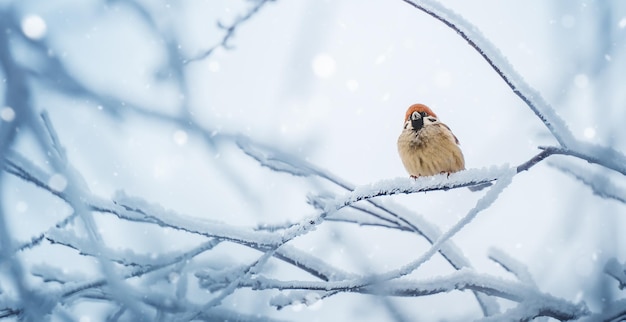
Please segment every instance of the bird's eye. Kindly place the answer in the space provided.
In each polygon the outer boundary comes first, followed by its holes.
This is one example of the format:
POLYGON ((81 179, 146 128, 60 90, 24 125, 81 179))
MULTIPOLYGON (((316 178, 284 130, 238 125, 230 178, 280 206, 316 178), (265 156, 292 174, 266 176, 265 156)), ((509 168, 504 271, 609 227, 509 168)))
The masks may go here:
POLYGON ((420 115, 423 117, 426 117, 427 115, 427 113, 422 111, 421 113, 420 111, 420 115))

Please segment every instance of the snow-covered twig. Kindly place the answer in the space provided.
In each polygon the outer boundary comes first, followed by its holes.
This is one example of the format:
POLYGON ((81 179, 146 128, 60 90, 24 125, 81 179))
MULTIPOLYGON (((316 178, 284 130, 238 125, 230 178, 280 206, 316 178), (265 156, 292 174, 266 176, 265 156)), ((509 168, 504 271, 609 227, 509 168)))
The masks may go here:
POLYGON ((190 321, 199 317, 203 312, 220 304, 221 304, 222 300, 236 291, 239 287, 241 282, 248 280, 258 273, 258 272, 273 255, 273 251, 268 251, 255 261, 236 274, 231 276, 232 280, 229 280, 219 295, 213 298, 203 305, 199 310, 195 310, 188 313, 180 320, 183 321, 190 321))
POLYGON ((558 162, 550 162, 549 165, 573 177, 591 189, 595 195, 604 198, 613 199, 626 204, 626 189, 620 187, 610 180, 606 175, 598 174, 594 174, 588 169, 586 169, 581 166, 560 159, 558 162))
POLYGON ((621 153, 610 148, 595 145, 583 142, 576 142, 575 147, 571 148, 549 147, 539 147, 542 149, 551 151, 551 154, 567 155, 576 157, 591 163, 597 164, 620 173, 626 176, 626 157, 621 153))
MULTIPOLYGON (((545 149, 527 162, 515 168, 506 166, 488 169, 472 169, 456 174, 411 180, 406 178, 386 180, 358 187, 327 171, 287 154, 282 154, 242 135, 216 133, 209 127, 199 125, 189 113, 182 115, 168 115, 89 88, 72 75, 55 55, 47 55, 48 42, 24 40, 25 46, 33 46, 41 59, 41 66, 25 67, 13 76, 23 77, 42 76, 37 81, 71 97, 85 98, 105 106, 121 106, 123 101, 126 108, 112 108, 118 117, 132 113, 146 119, 156 120, 180 127, 203 139, 209 149, 222 147, 217 143, 239 144, 241 150, 272 170, 300 176, 316 176, 348 191, 345 195, 312 196, 310 200, 316 213, 295 224, 279 225, 266 229, 233 226, 224 223, 193 219, 180 213, 164 209, 157 204, 119 193, 111 199, 98 197, 90 192, 80 173, 73 168, 47 114, 41 115, 43 127, 30 105, 25 106, 26 128, 32 130, 41 150, 48 156, 53 172, 67 179, 67 189, 56 189, 48 183, 50 174, 30 164, 28 159, 12 153, 4 153, 11 144, 0 134, 1 152, 0 168, 66 201, 75 211, 42 234, 34 236, 27 244, 15 245, 8 233, 2 235, 2 243, 12 246, 1 250, 8 254, 39 245, 44 237, 60 246, 75 249, 82 255, 97 258, 104 274, 90 281, 76 276, 56 276, 51 267, 43 266, 30 272, 47 280, 63 282, 62 291, 49 294, 52 302, 66 305, 77 299, 97 299, 112 303, 115 310, 108 315, 113 319, 119 318, 129 311, 141 315, 144 305, 156 311, 156 318, 164 320, 169 317, 184 319, 220 317, 218 305, 240 287, 260 282, 272 282, 261 276, 266 263, 274 258, 311 275, 322 289, 316 290, 315 295, 301 293, 287 299, 315 300, 329 297, 342 292, 351 292, 395 296, 419 296, 420 289, 409 289, 397 279, 410 273, 428 261, 438 252, 461 274, 470 263, 450 239, 482 211, 490 206, 516 173, 528 170, 552 154, 572 155, 626 174, 626 163, 622 154, 609 148, 575 142, 566 126, 547 103, 521 79, 500 53, 469 24, 460 17, 432 1, 407 1, 441 20, 458 32, 481 54, 506 82, 531 108, 558 140, 562 147, 545 149), (424 254, 403 267, 375 276, 362 276, 341 270, 293 246, 291 241, 299 236, 313 233, 316 227, 332 220, 339 220, 360 225, 372 225, 421 235, 432 244, 424 254), (198 274, 208 285, 201 285, 219 294, 201 305, 192 305, 185 299, 187 270, 183 275, 174 296, 159 294, 140 296, 126 280, 134 276, 144 282, 158 279, 164 273, 190 266, 186 263, 219 244, 230 242, 245 246, 260 253, 258 258, 224 275, 214 273, 198 274), (100 239, 93 217, 111 214, 122 220, 173 229, 204 237, 205 242, 192 248, 162 255, 152 259, 131 250, 121 251, 112 249, 100 239), (421 216, 379 198, 396 194, 448 190, 496 181, 494 185, 458 223, 444 233, 421 216), (70 234, 63 234, 61 229, 76 218, 87 226, 89 240, 70 234), (357 215, 349 217, 344 211, 353 209, 357 215)), ((482 284, 458 281, 458 285, 444 279, 434 280, 444 292, 460 289, 471 290, 476 294, 486 315, 499 312, 490 305, 497 302, 488 296, 518 300, 521 305, 491 318, 525 319, 543 315, 564 319, 587 314, 583 307, 548 297, 536 290, 530 276, 520 264, 502 254, 491 254, 493 258, 518 277, 521 283, 504 284, 491 281, 482 284)), ((228 48, 237 27, 249 19, 270 0, 258 0, 249 12, 229 26, 220 26, 227 31, 221 43, 184 63, 206 58, 218 47, 228 48)), ((166 67, 174 71, 181 96, 186 97, 188 91, 181 62, 172 62, 173 57, 178 59, 175 38, 165 40, 168 53, 166 67)), ((15 314, 31 309, 31 304, 11 305, 0 310, 0 314, 15 314)), ((130 1, 156 32, 155 20, 136 2, 130 1)), ((23 86, 27 83, 8 76, 10 86, 23 86)), ((623 195, 621 190, 610 189, 613 196, 623 195)), ((312 285, 307 282, 295 281, 293 285, 312 285)), ((223 316, 230 319, 234 312, 228 311, 223 316)), ((14 20, 10 28, 20 28, 14 20)), ((189 112, 186 102, 181 110, 189 112)), ((22 98, 29 96, 18 90, 22 98)), ((283 306, 294 302, 282 301, 283 306)), ((0 26, 10 20, 2 19, 0 26)), ((237 172, 225 166, 226 171, 237 172)), ((0 46, 2 53, 8 53, 0 46)))
POLYGON ((53 150, 57 152, 49 154, 49 160, 54 169, 66 182, 63 188, 52 188, 55 190, 63 190, 67 196, 66 200, 77 214, 77 218, 81 220, 86 231, 89 240, 99 260, 98 262, 110 286, 111 292, 117 300, 124 302, 135 316, 144 316, 148 313, 139 305, 137 299, 129 295, 129 287, 118 273, 113 264, 104 256, 106 247, 99 231, 92 212, 90 208, 85 201, 85 196, 89 194, 89 190, 86 182, 78 170, 76 170, 64 156, 64 150, 49 119, 42 113, 43 122, 38 122, 30 110, 29 116, 31 120, 29 127, 33 132, 41 149, 45 151, 49 151, 53 150))
POLYGON ((404 194, 442 190, 447 190, 465 187, 476 184, 478 182, 488 182, 508 176, 507 173, 511 174, 511 168, 507 166, 493 167, 487 169, 470 169, 460 172, 449 174, 444 174, 426 177, 420 177, 416 179, 408 178, 400 178, 385 180, 355 188, 353 191, 338 199, 328 203, 325 207, 327 212, 335 211, 360 201, 382 196, 389 196, 397 194, 404 194))
POLYGON ((498 74, 517 96, 522 99, 543 123, 560 144, 560 148, 538 155, 541 160, 551 154, 564 154, 578 157, 588 161, 602 165, 626 175, 626 156, 622 153, 611 148, 596 145, 578 140, 573 135, 564 121, 541 95, 538 91, 530 86, 513 67, 499 50, 485 37, 480 33, 476 27, 459 15, 434 0, 401 0, 406 3, 424 12, 440 21, 453 30, 484 58, 494 71, 498 74))
POLYGON ((205 251, 209 250, 216 246, 219 242, 218 240, 210 240, 188 251, 178 251, 170 253, 161 253, 156 256, 153 254, 140 254, 135 252, 130 249, 121 250, 104 247, 100 249, 94 249, 93 245, 87 240, 78 237, 74 234, 58 230, 51 230, 46 235, 46 239, 53 244, 61 245, 76 250, 82 255, 96 257, 94 258, 103 257, 109 261, 117 263, 124 266, 137 267, 161 267, 169 265, 182 261, 189 260, 205 251))
MULTIPOLYGON (((220 241, 216 239, 213 239, 196 247, 193 249, 181 255, 171 257, 167 260, 165 260, 158 264, 149 266, 136 268, 132 270, 124 275, 125 279, 142 276, 168 266, 187 261, 200 254, 203 252, 211 249, 218 245, 220 241)), ((91 281, 69 284, 61 291, 62 295, 62 298, 66 299, 88 290, 101 287, 107 285, 108 283, 107 279, 99 278, 91 281)))
POLYGON ((525 265, 516 260, 501 250, 496 248, 491 248, 490 247, 488 257, 500 265, 505 269, 513 274, 523 283, 528 286, 536 288, 536 284, 530 273, 525 265))
POLYGON ((424 12, 442 22, 457 33, 461 37, 484 58, 494 71, 498 74, 517 96, 521 98, 544 124, 562 146, 568 146, 570 142, 576 141, 563 120, 558 116, 556 112, 542 96, 538 91, 531 87, 513 67, 499 50, 485 37, 480 33, 476 27, 462 17, 438 2, 433 0, 401 0, 406 3, 424 12))
MULTIPOLYGON (((284 237, 279 233, 274 234, 263 232, 255 232, 237 228, 217 222, 209 222, 205 220, 194 220, 172 211, 168 211, 157 205, 150 204, 138 198, 128 197, 122 192, 118 192, 113 202, 92 196, 84 195, 84 200, 89 206, 91 210, 113 214, 121 219, 137 222, 155 223, 167 227, 221 240, 227 240, 254 247, 260 251, 280 244, 284 237)), ((320 261, 313 258, 309 255, 285 246, 276 251, 275 256, 323 279, 329 279, 334 275, 339 274, 337 270, 325 268, 320 261)), ((21 158, 19 154, 14 153, 6 159, 19 170, 19 177, 38 186, 50 192, 55 192, 62 199, 68 198, 64 192, 58 192, 49 187, 41 177, 47 176, 42 170, 27 160, 21 158)), ((57 223, 56 227, 61 228, 70 220, 74 218, 74 214, 57 223)), ((53 242, 61 242, 54 233, 48 236, 53 242)), ((72 247, 91 254, 88 250, 77 245, 72 247)))
POLYGON ((200 235, 230 241, 260 249, 266 249, 281 244, 283 238, 279 235, 261 231, 254 231, 249 229, 241 228, 219 222, 197 219, 177 213, 173 211, 164 210, 160 206, 148 203, 139 198, 126 196, 123 192, 118 192, 114 199, 114 204, 106 200, 94 197, 90 202, 93 209, 101 212, 110 213, 122 219, 140 222, 153 223, 163 227, 167 227, 200 235))
MULTIPOLYGON (((541 292, 520 282, 514 282, 483 274, 478 274, 470 269, 462 269, 447 276, 434 278, 421 282, 409 280, 395 281, 385 281, 370 285, 364 285, 347 289, 332 283, 325 282, 283 281, 259 276, 252 280, 245 281, 241 286, 259 290, 273 289, 284 290, 301 290, 310 292, 321 291, 331 292, 336 291, 346 291, 359 293, 392 296, 411 297, 426 296, 458 290, 471 290, 513 301, 528 306, 535 305, 534 309, 525 311, 533 313, 525 318, 533 318, 537 316, 549 316, 561 320, 567 320, 579 318, 590 313, 584 304, 574 304, 541 292)), ((299 301, 302 296, 308 293, 293 293, 294 300, 299 301)), ((282 301, 289 301, 284 296, 282 301)))
MULTIPOLYGON (((198 222, 186 224, 180 220, 182 216, 159 209, 135 198, 129 198, 122 194, 117 195, 119 206, 94 197, 89 197, 84 200, 91 204, 91 209, 115 214, 121 218, 136 221, 154 222, 165 226, 180 229, 180 227, 193 227, 199 233, 205 229, 212 230, 207 226, 198 230, 198 222)), ((422 178, 422 180, 397 179, 402 183, 400 189, 385 190, 384 187, 389 186, 390 182, 384 181, 374 184, 358 188, 346 197, 339 198, 330 203, 344 207, 360 200, 369 200, 377 196, 398 193, 410 193, 427 189, 448 189, 463 181, 463 176, 457 178, 454 173, 448 178, 444 176, 437 178, 422 178), (376 193, 372 194, 372 190, 376 190, 376 193)), ((465 173, 465 181, 475 176, 483 178, 487 172, 503 172, 517 173, 517 168, 502 167, 489 170, 482 169, 465 173)), ((295 233, 286 239, 284 235, 280 241, 275 239, 269 234, 262 238, 268 237, 276 241, 265 246, 274 247, 299 234, 295 233)), ((43 180, 35 179, 40 185, 45 187, 43 180)), ((23 176, 32 179, 31 175, 26 176, 20 171, 23 176)), ((226 235, 233 235, 233 231, 229 231, 226 235)), ((303 232, 298 227, 293 230, 303 232)), ((290 262, 301 262, 295 259, 290 262)), ((92 284, 90 287, 103 284, 92 284)), ((280 248, 275 252, 279 255, 280 248)), ((223 225, 218 230, 222 231, 223 225)), ((310 271, 316 272, 316 268, 310 271)))
MULTIPOLYGON (((242 151, 259 162, 259 164, 274 171, 287 173, 298 176, 316 176, 328 181, 350 192, 355 191, 358 187, 335 175, 310 163, 278 150, 252 141, 248 138, 240 138, 236 141, 242 151)), ((439 237, 441 233, 438 228, 413 212, 394 204, 386 204, 381 200, 367 199, 367 203, 372 206, 363 212, 377 219, 417 233, 424 237, 431 243, 439 237)), ((470 265, 458 248, 442 249, 442 255, 456 268, 466 267, 470 265)), ((315 198, 314 206, 320 210, 324 210, 329 198, 315 198)), ((350 204, 350 207, 358 210, 365 209, 357 204, 350 204)), ((411 181, 398 179, 405 183, 411 181)), ((333 220, 335 213, 328 220, 333 220)))
MULTIPOLYGON (((398 278, 406 275, 412 272, 433 256, 447 241, 473 219, 478 213, 486 208, 494 202, 503 189, 507 187, 515 173, 514 169, 510 169, 501 173, 495 185, 492 186, 486 195, 479 199, 475 207, 470 210, 468 214, 438 238, 424 254, 415 260, 400 268, 389 271, 385 273, 369 276, 353 280, 329 282, 325 285, 330 290, 343 290, 348 291, 398 278)), ((348 206, 351 202, 355 202, 378 195, 377 193, 371 194, 379 190, 375 188, 370 191, 355 191, 353 194, 356 198, 351 195, 337 199, 330 208, 335 211, 343 207, 348 206)), ((303 223, 302 226, 307 225, 307 223, 303 223)))
POLYGON ((47 111, 43 111, 40 115, 47 134, 48 134, 49 138, 50 146, 54 149, 51 149, 50 153, 55 153, 55 157, 59 159, 63 164, 67 164, 68 161, 66 152, 60 141, 57 133, 53 126, 47 111))

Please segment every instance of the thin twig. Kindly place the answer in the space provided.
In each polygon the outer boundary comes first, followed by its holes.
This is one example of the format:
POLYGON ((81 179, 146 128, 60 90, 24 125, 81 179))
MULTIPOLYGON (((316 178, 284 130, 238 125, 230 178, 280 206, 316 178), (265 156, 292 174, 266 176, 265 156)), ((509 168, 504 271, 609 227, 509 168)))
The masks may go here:
POLYGON ((238 17, 231 25, 225 25, 219 22, 217 24, 219 28, 225 30, 225 34, 219 42, 210 48, 199 54, 195 56, 189 58, 183 61, 183 64, 187 64, 205 59, 212 54, 216 50, 220 48, 228 49, 232 49, 232 45, 229 44, 229 42, 234 36, 237 29, 251 18, 265 5, 270 2, 275 0, 257 0, 257 3, 253 6, 250 9, 247 13, 242 16, 238 17))

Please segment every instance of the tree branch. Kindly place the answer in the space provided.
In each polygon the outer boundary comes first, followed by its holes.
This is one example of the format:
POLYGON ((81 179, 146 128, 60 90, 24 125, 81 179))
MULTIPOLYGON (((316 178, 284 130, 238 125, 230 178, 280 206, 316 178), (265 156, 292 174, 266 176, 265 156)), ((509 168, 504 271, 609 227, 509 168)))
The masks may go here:
POLYGON ((202 60, 213 54, 213 52, 219 48, 230 49, 233 47, 228 43, 234 36, 236 30, 256 14, 260 11, 260 9, 268 3, 276 0, 256 0, 257 3, 251 7, 247 13, 243 15, 238 17, 231 25, 225 25, 220 22, 217 23, 217 26, 221 29, 225 30, 225 33, 220 42, 219 42, 210 48, 199 54, 195 56, 189 58, 183 61, 185 65, 190 63, 202 60))
POLYGON ((269 289, 319 291, 332 292, 345 291, 366 294, 407 297, 417 297, 426 296, 458 290, 471 290, 521 303, 535 303, 539 305, 536 310, 537 316, 547 316, 562 320, 568 320, 577 319, 590 313, 584 304, 573 304, 538 291, 521 283, 508 281, 486 275, 477 274, 469 269, 463 269, 444 277, 439 277, 420 282, 408 280, 398 281, 380 281, 373 284, 348 288, 331 283, 321 282, 282 281, 258 276, 254 279, 242 281, 241 287, 248 287, 254 290, 265 290, 269 289))
POLYGON ((406 3, 422 11, 440 21, 453 30, 484 58, 490 66, 504 81, 518 97, 528 105, 535 114, 544 124, 562 146, 568 146, 569 143, 575 141, 573 136, 562 119, 558 116, 554 110, 541 95, 541 94, 526 83, 497 48, 479 32, 477 28, 459 15, 435 1, 429 0, 401 0, 406 3))

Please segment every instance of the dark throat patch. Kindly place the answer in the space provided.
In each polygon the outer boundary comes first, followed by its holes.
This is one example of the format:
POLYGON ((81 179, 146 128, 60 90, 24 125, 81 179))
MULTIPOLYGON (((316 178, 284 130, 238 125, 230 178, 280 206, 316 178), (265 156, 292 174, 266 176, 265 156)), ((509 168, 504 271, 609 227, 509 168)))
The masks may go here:
POLYGON ((415 120, 411 120, 413 130, 415 131, 419 131, 424 125, 424 121, 423 118, 419 118, 415 120))

